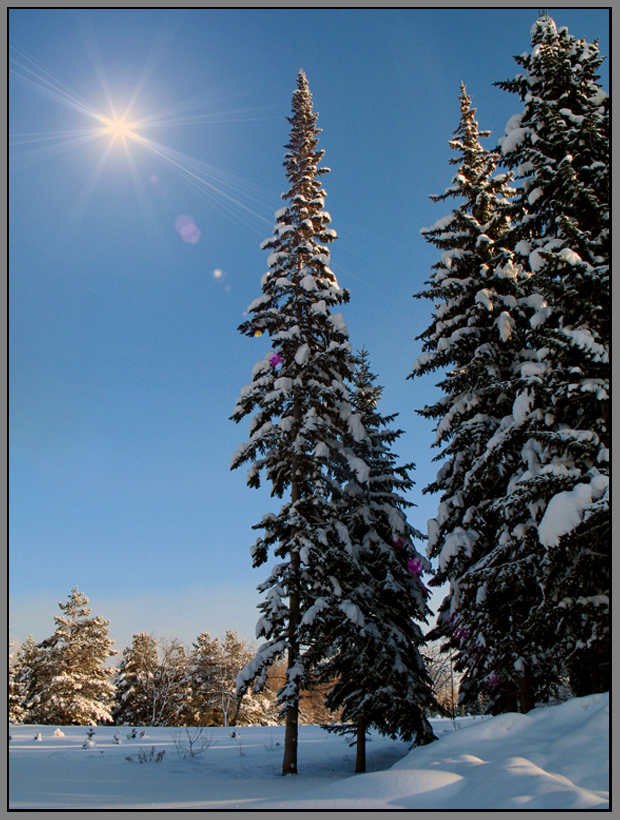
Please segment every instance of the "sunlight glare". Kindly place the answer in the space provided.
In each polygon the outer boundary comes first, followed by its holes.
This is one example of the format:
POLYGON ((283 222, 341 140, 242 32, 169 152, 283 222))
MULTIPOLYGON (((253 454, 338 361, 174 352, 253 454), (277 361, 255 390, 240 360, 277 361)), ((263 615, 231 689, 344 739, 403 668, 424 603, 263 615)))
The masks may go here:
POLYGON ((127 122, 125 118, 113 117, 115 118, 99 117, 104 126, 101 131, 103 133, 108 133, 112 135, 114 139, 119 138, 124 139, 127 137, 134 139, 140 139, 133 129, 139 124, 135 122, 127 122))

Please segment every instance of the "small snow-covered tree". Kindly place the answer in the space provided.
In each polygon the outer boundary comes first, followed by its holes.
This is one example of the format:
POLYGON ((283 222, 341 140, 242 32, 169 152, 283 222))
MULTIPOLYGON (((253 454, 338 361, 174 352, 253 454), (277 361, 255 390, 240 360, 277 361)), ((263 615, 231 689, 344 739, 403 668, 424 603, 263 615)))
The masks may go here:
POLYGON ((505 426, 499 450, 519 454, 520 464, 512 478, 504 501, 495 508, 503 523, 499 536, 509 550, 517 542, 540 555, 536 580, 542 592, 541 600, 529 608, 528 629, 545 652, 535 652, 539 667, 547 665, 547 682, 559 679, 567 664, 574 693, 581 696, 609 688, 609 356, 610 334, 609 289, 609 98, 596 80, 602 60, 597 44, 576 39, 544 13, 532 27, 532 50, 515 58, 522 71, 514 80, 497 84, 521 98, 525 108, 509 121, 501 146, 505 166, 515 169, 520 191, 510 209, 513 222, 507 241, 515 264, 527 274, 523 303, 529 308, 528 348, 534 352, 515 375, 515 400, 511 423, 505 426))
POLYGON ((39 699, 49 683, 49 675, 45 674, 44 653, 42 649, 35 641, 30 634, 20 647, 15 663, 14 674, 14 687, 16 699, 16 706, 23 722, 28 723, 39 722, 32 717, 37 717, 39 699))
POLYGON ((56 629, 51 638, 41 644, 37 665, 47 673, 38 678, 39 691, 35 695, 36 702, 31 709, 32 721, 59 724, 94 725, 112 720, 111 709, 114 696, 114 687, 111 682, 114 670, 102 665, 117 652, 112 649, 113 640, 109 638, 108 621, 98 616, 90 617, 91 610, 88 606, 88 598, 74 587, 66 603, 58 602, 63 614, 55 617, 56 629))
POLYGON ((147 632, 133 634, 132 645, 124 649, 120 666, 114 680, 115 688, 115 705, 113 711, 114 723, 121 725, 149 725, 152 720, 155 679, 159 662, 157 640, 147 632))
POLYGON ((373 726, 383 733, 422 745, 436 739, 425 715, 437 708, 420 649, 426 643, 418 622, 425 622, 430 611, 427 605, 428 592, 421 579, 431 564, 415 550, 414 542, 423 536, 407 522, 404 510, 414 505, 403 497, 414 484, 409 474, 414 464, 399 465, 391 446, 403 432, 390 427, 396 416, 382 416, 377 407, 382 392, 369 368, 367 351, 358 356, 351 400, 355 424, 343 450, 346 480, 338 507, 338 525, 346 549, 328 554, 337 563, 325 566, 323 595, 316 600, 313 613, 320 635, 311 650, 316 654, 318 680, 333 683, 324 700, 330 710, 342 709, 342 720, 357 724, 357 772, 365 771, 365 731, 373 726), (367 466, 361 480, 355 468, 359 462, 367 466))
POLYGON ((188 656, 187 677, 187 682, 190 692, 190 699, 191 721, 192 725, 207 726, 218 725, 216 713, 216 706, 213 701, 211 682, 215 674, 215 669, 219 659, 221 648, 218 638, 214 638, 207 632, 202 632, 193 643, 188 656))
POLYGON ((329 469, 351 416, 346 385, 353 371, 348 333, 342 315, 332 311, 349 297, 340 287, 330 266, 329 243, 337 237, 324 206, 325 193, 320 178, 330 169, 317 167, 324 154, 317 146, 319 131, 306 76, 300 70, 292 102, 291 131, 284 164, 290 188, 282 195, 288 204, 277 212, 274 235, 261 246, 270 250, 267 273, 262 277, 262 295, 248 307, 249 319, 239 329, 246 335, 268 334, 272 347, 253 369, 252 381, 242 392, 232 417, 237 422, 251 414, 250 439, 232 456, 232 469, 248 463, 247 484, 256 488, 264 471, 275 497, 289 497, 278 513, 266 515, 257 527, 265 530, 252 549, 254 567, 264 564, 272 547, 281 560, 259 589, 266 594, 256 636, 266 638, 255 657, 239 676, 239 694, 246 690, 253 680, 259 689, 264 682, 268 664, 287 653, 287 680, 277 699, 286 719, 286 726, 282 774, 297 773, 297 733, 300 690, 309 673, 304 643, 312 642, 311 624, 303 619, 314 604, 326 550, 338 548, 338 534, 333 531, 333 488, 329 469))
POLYGON ((219 724, 227 727, 232 723, 242 723, 241 712, 241 703, 237 700, 236 683, 236 677, 255 655, 238 636, 236 632, 227 630, 215 663, 211 680, 211 693, 214 706, 219 715, 219 724))
POLYGON ((17 653, 12 651, 16 642, 9 640, 9 668, 8 691, 9 713, 9 723, 22 723, 24 718, 25 712, 23 705, 24 697, 24 687, 19 678, 19 661, 17 653))

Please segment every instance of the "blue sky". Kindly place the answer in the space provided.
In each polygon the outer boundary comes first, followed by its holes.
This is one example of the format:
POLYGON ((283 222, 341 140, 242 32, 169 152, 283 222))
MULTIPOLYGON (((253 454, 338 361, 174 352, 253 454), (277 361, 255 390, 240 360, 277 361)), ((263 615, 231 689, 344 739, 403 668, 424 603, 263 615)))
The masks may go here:
MULTIPOLYGON (((244 471, 229 472, 230 456, 247 437, 247 425, 228 421, 237 397, 269 341, 242 337, 236 329, 248 304, 259 295, 267 257, 258 244, 269 235, 286 183, 282 166, 292 94, 300 67, 306 71, 322 131, 320 146, 325 150, 327 206, 340 239, 332 245, 332 268, 352 298, 343 311, 354 348, 366 347, 384 392, 383 413, 399 412, 399 426, 406 431, 395 450, 417 466, 411 522, 423 531, 438 502, 420 491, 435 475, 432 426, 414 412, 432 399, 435 380, 405 380, 420 349, 416 337, 429 325, 428 302, 413 300, 437 257, 418 232, 448 212, 445 204, 433 205, 428 195, 444 191, 451 179, 449 140, 458 123, 459 83, 465 82, 492 147, 521 102, 492 84, 519 73, 512 57, 528 49, 537 9, 479 10, 94 10, 10 10, 10 150, 10 634, 21 642, 31 633, 38 641, 52 634, 57 606, 76 584, 90 599, 94 613, 108 618, 120 652, 140 630, 191 642, 204 629, 220 636, 229 627, 252 640, 260 597, 255 589, 269 568, 251 569, 252 525, 277 505, 267 489, 246 489, 244 471), (87 111, 88 107, 113 120, 112 104, 119 114, 134 100, 129 122, 157 115, 154 127, 134 130, 152 143, 112 137, 87 111), (179 216, 191 217, 198 230, 185 242, 174 224, 179 216), (100 131, 94 139, 78 141, 93 126, 100 131)), ((600 39, 601 53, 609 55, 608 9, 555 9, 549 13, 574 36, 600 39)), ((603 86, 608 89, 608 65, 603 64, 603 86)))

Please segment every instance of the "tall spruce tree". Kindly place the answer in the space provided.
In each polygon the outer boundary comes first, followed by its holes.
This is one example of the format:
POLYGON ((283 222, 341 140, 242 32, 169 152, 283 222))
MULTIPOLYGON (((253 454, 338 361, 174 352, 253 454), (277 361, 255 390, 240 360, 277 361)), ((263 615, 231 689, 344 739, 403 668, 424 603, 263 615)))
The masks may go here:
POLYGON ((74 587, 65 603, 58 602, 63 614, 55 617, 56 629, 53 635, 39 646, 37 665, 42 672, 37 673, 39 690, 35 696, 36 705, 30 710, 33 722, 61 724, 95 725, 99 723, 112 721, 111 708, 114 696, 114 686, 110 682, 115 670, 104 666, 105 662, 117 653, 112 648, 113 640, 108 637, 108 621, 99 616, 90 617, 91 610, 88 606, 88 598, 74 587))
POLYGON ((503 432, 500 450, 518 454, 520 463, 510 483, 505 500, 495 506, 502 523, 499 536, 509 550, 519 541, 521 550, 539 555, 536 580, 543 595, 529 610, 528 629, 536 638, 538 668, 546 667, 547 681, 557 679, 567 665, 574 694, 581 695, 609 689, 609 341, 609 98, 597 82, 601 58, 597 44, 576 39, 544 13, 532 27, 532 50, 514 58, 523 71, 516 78, 497 85, 520 96, 525 108, 509 121, 501 144, 504 166, 515 169, 520 191, 509 210, 513 224, 505 242, 515 265, 526 273, 524 304, 530 313, 527 341, 530 356, 515 373, 512 421, 503 432))
POLYGON ((519 456, 495 445, 514 409, 514 373, 527 358, 527 310, 522 304, 525 275, 502 248, 511 221, 506 211, 515 193, 506 174, 497 173, 498 152, 485 149, 479 141, 490 133, 479 130, 469 95, 462 84, 460 97, 461 119, 450 147, 458 154, 449 161, 459 169, 444 194, 430 198, 436 202, 456 200, 453 210, 421 234, 441 251, 441 260, 435 264, 426 290, 416 295, 434 301, 433 323, 421 335, 424 351, 414 364, 413 376, 440 370, 442 396, 419 413, 437 422, 435 443, 443 466, 425 492, 441 493, 438 514, 429 523, 428 555, 439 562, 434 584, 449 582, 449 593, 442 604, 436 634, 448 637, 448 648, 455 653, 457 669, 464 673, 460 685, 461 701, 476 701, 480 693, 490 694, 496 709, 516 709, 517 688, 521 690, 521 709, 531 709, 530 684, 516 661, 528 652, 532 640, 524 625, 530 600, 538 595, 531 555, 497 541, 499 522, 495 504, 504 499, 507 486, 518 466, 519 456))
POLYGON ((414 541, 423 537, 406 519, 405 510, 413 505, 403 497, 414 484, 409 474, 414 464, 398 465, 392 446, 403 432, 390 427, 396 415, 382 416, 377 407, 382 391, 369 367, 367 351, 362 351, 357 359, 351 404, 363 434, 349 437, 343 452, 346 479, 340 500, 338 518, 346 548, 344 555, 336 555, 338 566, 326 567, 326 576, 338 579, 336 584, 326 585, 324 595, 314 603, 322 637, 313 648, 317 655, 317 680, 334 683, 326 695, 325 704, 330 710, 342 710, 342 719, 356 725, 357 747, 356 772, 365 771, 365 731, 373 726, 385 734, 422 745, 436 739, 425 714, 437 708, 420 650, 425 641, 418 622, 425 622, 430 611, 427 605, 427 591, 420 577, 431 565, 415 550, 414 541), (362 481, 353 469, 360 461, 369 468, 362 481))
POLYGON ((308 656, 303 647, 313 643, 312 624, 306 617, 320 592, 327 551, 339 548, 339 533, 334 529, 331 467, 351 418, 347 383, 354 372, 347 329, 341 314, 332 310, 349 299, 329 267, 330 256, 328 244, 337 237, 324 206, 325 193, 320 178, 330 169, 317 167, 324 154, 317 147, 319 131, 306 76, 300 70, 292 102, 291 131, 284 164, 290 188, 282 195, 287 204, 276 212, 275 234, 261 245, 270 251, 267 273, 262 278, 262 295, 249 306, 249 319, 239 329, 249 337, 267 333, 272 347, 253 369, 252 381, 242 392, 232 417, 237 422, 251 414, 250 439, 233 456, 231 469, 249 463, 247 485, 257 488, 263 471, 276 497, 290 496, 277 514, 268 514, 256 527, 265 531, 252 549, 253 566, 263 565, 271 548, 281 560, 259 589, 266 594, 256 636, 266 638, 252 662, 243 670, 238 679, 240 695, 255 678, 255 689, 264 683, 267 665, 287 653, 287 680, 277 697, 286 721, 282 774, 297 773, 297 743, 300 687, 308 680, 308 656))

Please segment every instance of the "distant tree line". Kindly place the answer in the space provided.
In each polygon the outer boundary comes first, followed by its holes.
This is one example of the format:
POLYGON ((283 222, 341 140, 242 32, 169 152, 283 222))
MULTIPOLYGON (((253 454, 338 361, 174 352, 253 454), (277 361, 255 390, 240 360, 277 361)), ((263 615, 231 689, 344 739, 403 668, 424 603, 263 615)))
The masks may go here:
MULTIPOLYGON (((93 725, 105 723, 134 726, 215 726, 266 725, 278 723, 278 711, 275 705, 276 693, 285 676, 283 664, 275 664, 270 672, 265 690, 262 694, 247 693, 239 699, 236 690, 236 676, 254 655, 253 649, 233 631, 227 631, 222 641, 202 632, 188 649, 177 639, 157 639, 147 632, 134 634, 131 646, 124 649, 118 666, 109 666, 109 660, 117 654, 109 637, 108 621, 91 615, 88 598, 75 587, 65 603, 58 604, 63 614, 55 617, 56 629, 51 637, 37 644, 30 635, 16 652, 12 642, 9 647, 9 721, 13 723, 66 725, 93 725)), ((325 685, 316 683, 302 694, 301 721, 309 724, 339 720, 339 715, 329 711, 323 704, 325 685)))

